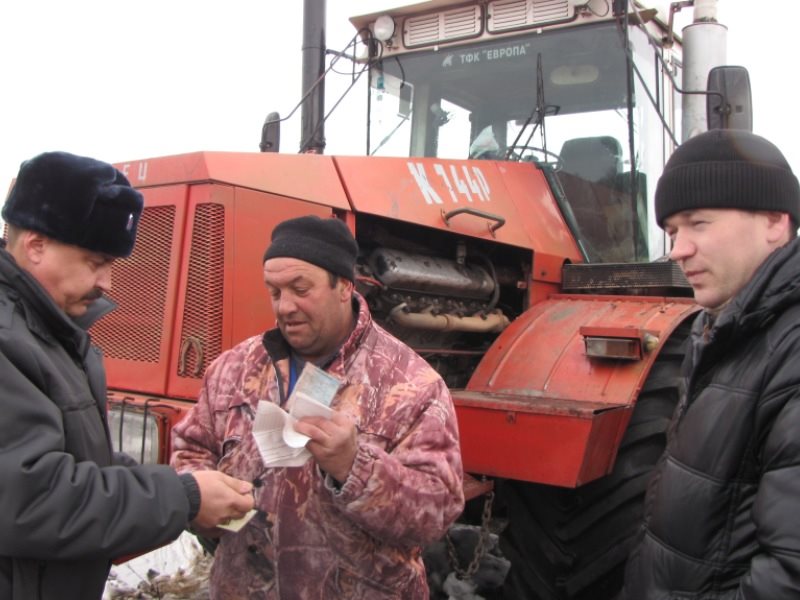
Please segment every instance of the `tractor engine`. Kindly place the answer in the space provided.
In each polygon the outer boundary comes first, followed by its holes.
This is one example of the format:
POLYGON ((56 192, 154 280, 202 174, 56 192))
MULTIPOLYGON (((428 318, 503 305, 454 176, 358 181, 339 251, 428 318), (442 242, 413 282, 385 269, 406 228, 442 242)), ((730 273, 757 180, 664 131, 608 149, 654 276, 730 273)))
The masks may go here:
POLYGON ((418 245, 411 250, 409 244, 396 239, 380 241, 359 239, 362 252, 357 265, 357 289, 366 298, 375 319, 385 328, 410 345, 436 368, 451 387, 464 387, 475 366, 496 337, 523 308, 521 304, 520 283, 524 278, 522 264, 492 248, 481 249, 470 246, 463 240, 441 239, 416 231, 411 239, 419 240, 433 237, 425 247, 418 245), (488 254, 493 250, 494 257, 490 259, 488 254))

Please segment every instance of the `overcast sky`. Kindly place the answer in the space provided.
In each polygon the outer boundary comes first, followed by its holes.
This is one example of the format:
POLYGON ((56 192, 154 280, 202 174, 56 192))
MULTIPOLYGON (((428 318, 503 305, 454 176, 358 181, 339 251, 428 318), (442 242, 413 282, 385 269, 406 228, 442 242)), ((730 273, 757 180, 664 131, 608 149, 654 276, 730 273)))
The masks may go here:
MULTIPOLYGON (((267 112, 275 110, 286 116, 300 98, 302 0, 7 0, 0 5, 0 174, 3 196, 21 161, 46 150, 65 150, 114 162, 200 150, 257 151, 261 125, 267 112)), ((719 20, 729 27, 728 63, 747 66, 753 88, 754 130, 779 145, 796 171, 800 169, 800 145, 793 120, 789 120, 795 84, 794 53, 789 50, 797 26, 790 20, 798 0, 719 0, 719 20)), ((403 2, 388 0, 327 0, 328 47, 341 48, 355 33, 347 18, 403 2)), ((363 135, 354 136, 351 119, 336 119, 336 112, 326 130, 328 154, 358 154, 364 151, 363 135)), ((299 112, 282 130, 282 150, 289 153, 298 150, 299 112)), ((349 105, 363 104, 364 92, 360 86, 349 105)), ((328 87, 327 98, 331 104, 337 84, 328 87)))

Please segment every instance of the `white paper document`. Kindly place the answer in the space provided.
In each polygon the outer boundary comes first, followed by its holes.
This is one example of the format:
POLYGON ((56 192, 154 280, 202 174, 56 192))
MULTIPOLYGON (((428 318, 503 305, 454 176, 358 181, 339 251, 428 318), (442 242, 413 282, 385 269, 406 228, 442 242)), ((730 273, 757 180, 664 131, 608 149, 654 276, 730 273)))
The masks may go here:
POLYGON ((330 419, 334 411, 329 406, 340 384, 339 380, 310 363, 306 363, 287 402, 289 408, 288 412, 272 402, 262 401, 258 404, 253 427, 253 435, 265 465, 269 467, 293 467, 302 465, 312 456, 305 447, 310 438, 295 431, 294 425, 298 419, 310 416, 318 416, 330 419))
POLYGON ((256 509, 251 509, 245 516, 239 519, 234 519, 227 523, 218 525, 217 527, 228 530, 233 532, 237 532, 258 513, 256 509))

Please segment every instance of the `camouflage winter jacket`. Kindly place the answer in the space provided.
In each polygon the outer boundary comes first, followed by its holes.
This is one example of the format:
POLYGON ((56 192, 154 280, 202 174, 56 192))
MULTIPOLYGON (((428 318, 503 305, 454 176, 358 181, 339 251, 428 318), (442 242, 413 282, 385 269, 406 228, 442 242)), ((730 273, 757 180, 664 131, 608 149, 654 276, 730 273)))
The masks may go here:
POLYGON ((331 406, 355 417, 358 430, 358 449, 351 472, 338 490, 312 460, 297 468, 264 468, 251 432, 254 415, 259 399, 284 404, 289 370, 288 347, 277 329, 247 340, 220 356, 208 369, 197 405, 175 429, 172 464, 180 471, 214 468, 255 483, 257 515, 240 532, 222 534, 211 575, 211 598, 327 600, 334 598, 415 600, 429 597, 421 556, 422 546, 440 538, 463 509, 462 471, 456 418, 450 394, 442 379, 421 357, 374 323, 364 300, 357 295, 353 303, 358 312, 356 327, 326 370, 343 381, 331 406))

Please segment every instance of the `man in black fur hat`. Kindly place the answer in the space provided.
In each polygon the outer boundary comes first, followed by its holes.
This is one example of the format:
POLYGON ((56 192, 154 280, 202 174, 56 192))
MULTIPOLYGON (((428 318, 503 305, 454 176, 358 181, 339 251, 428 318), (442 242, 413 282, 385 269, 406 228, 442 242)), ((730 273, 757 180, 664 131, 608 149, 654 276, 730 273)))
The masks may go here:
POLYGON ((628 560, 623 600, 693 599, 698 600, 789 600, 800 595, 800 436, 800 242, 795 234, 800 216, 800 185, 780 151, 767 140, 745 131, 713 130, 689 139, 670 157, 656 190, 656 219, 673 241, 670 258, 679 264, 693 289, 696 301, 705 309, 695 320, 684 365, 679 405, 669 432, 667 449, 648 487, 641 543, 628 560))
POLYGON ((213 470, 181 476, 165 465, 136 465, 132 459, 112 452, 107 425, 105 377, 100 356, 83 327, 88 327, 98 299, 111 288, 111 268, 116 258, 131 255, 144 199, 111 164, 62 152, 38 155, 23 164, 1 213, 8 226, 7 241, 0 240, 0 528, 0 599, 100 599, 112 559, 156 547, 175 539, 188 524, 211 528, 226 520, 243 516, 252 506, 251 485, 213 470))

